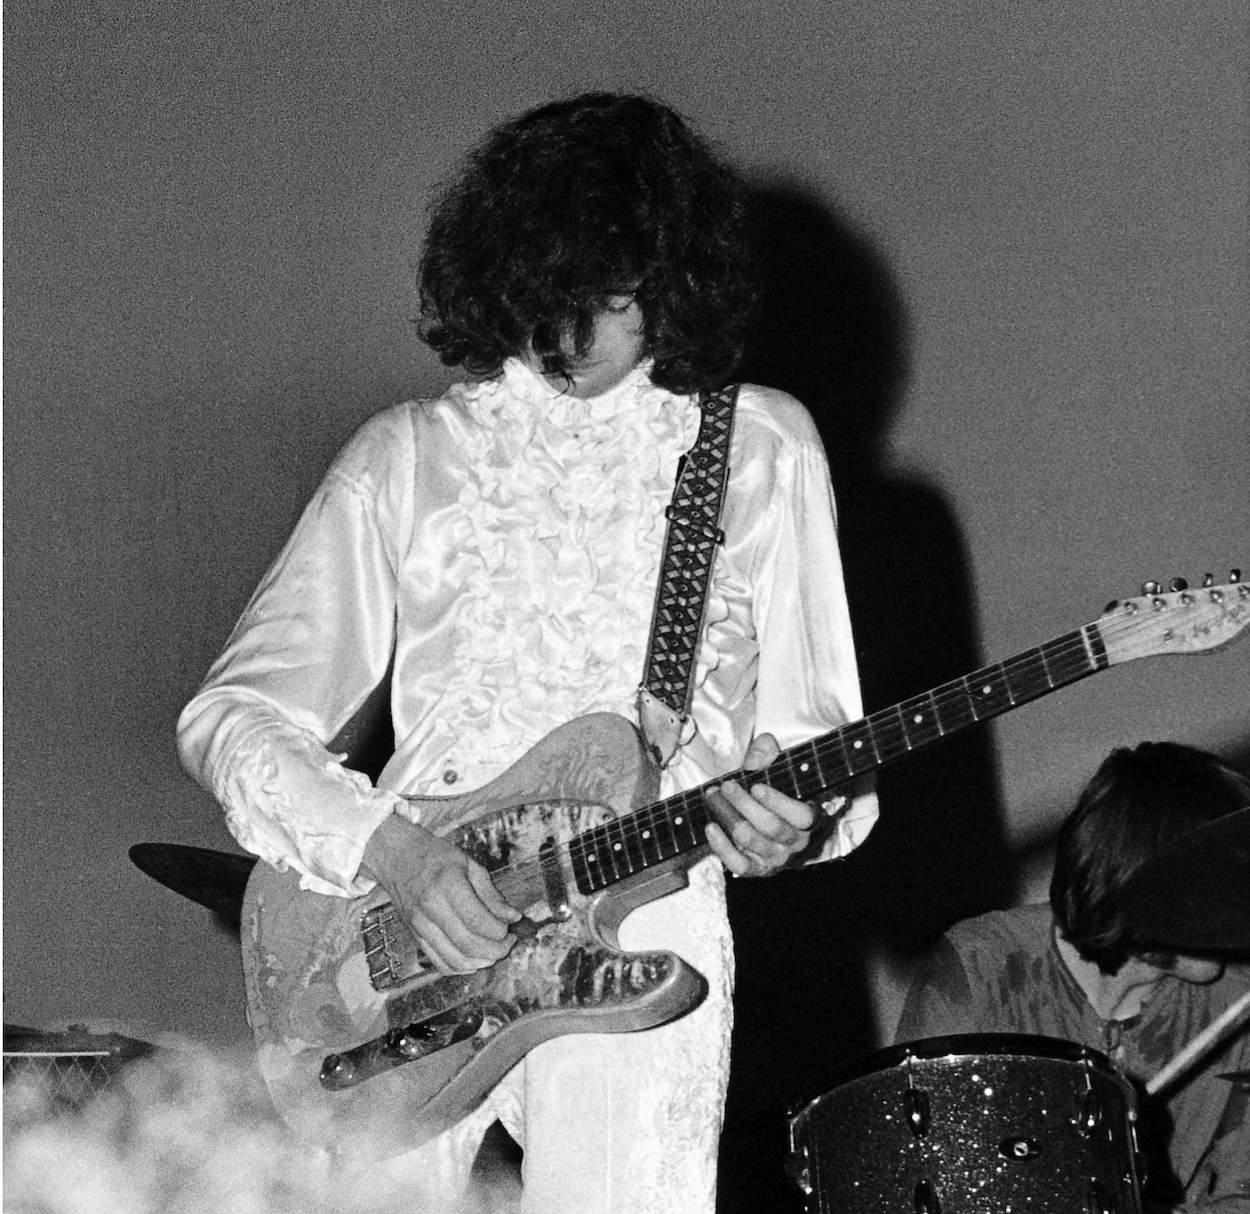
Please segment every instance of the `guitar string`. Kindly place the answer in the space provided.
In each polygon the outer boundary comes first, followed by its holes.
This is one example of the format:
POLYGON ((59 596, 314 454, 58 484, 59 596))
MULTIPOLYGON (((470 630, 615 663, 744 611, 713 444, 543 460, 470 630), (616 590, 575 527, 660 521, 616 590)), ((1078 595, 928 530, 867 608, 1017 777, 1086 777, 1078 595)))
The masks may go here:
MULTIPOLYGON (((617 837, 613 848, 619 855, 632 841, 646 863, 644 831, 654 832, 662 824, 671 835, 674 825, 686 827, 691 834, 711 817, 704 798, 708 792, 727 782, 759 783, 769 772, 779 776, 796 751, 809 750, 819 770, 828 759, 838 759, 847 774, 836 774, 825 787, 834 787, 885 764, 876 754, 875 732, 889 722, 900 728, 905 745, 891 759, 991 718, 1108 667, 1095 651, 1101 638, 1104 659, 1107 643, 1159 624, 1164 617, 1161 613, 1121 614, 1098 619, 1039 646, 987 666, 844 725, 819 738, 795 745, 762 769, 739 769, 584 831, 560 847, 574 860, 586 856, 594 845, 591 838, 617 837), (933 705, 929 727, 937 730, 914 746, 909 745, 902 715, 905 706, 917 706, 926 703, 933 705), (858 729, 874 742, 867 753, 871 760, 858 770, 842 760, 848 755, 846 735, 858 729), (994 687, 993 711, 976 716, 974 686, 993 679, 1006 685, 994 687), (951 729, 942 729, 941 710, 968 703, 974 705, 972 718, 960 721, 951 729), (1028 672, 1036 677, 1026 684, 1024 699, 1015 699, 1010 688, 1010 675, 1028 672), (1066 670, 1064 663, 1080 656, 1085 667, 1055 682, 1049 667, 1066 670), (682 821, 678 814, 696 821, 682 821)), ((500 894, 520 893, 541 868, 541 859, 526 859, 491 870, 492 879, 509 887, 500 894)), ((687 847, 679 847, 675 856, 702 844, 697 838, 687 847)), ((626 851, 627 876, 636 870, 626 851)), ((1205 588, 1212 603, 1217 599, 1205 588)))
MULTIPOLYGON (((874 731, 888 723, 901 734, 905 747, 895 757, 1004 712, 1102 669, 1087 642, 1087 634, 1092 627, 1105 642, 1144 629, 1145 625, 1159 623, 1160 615, 1122 615, 1103 618, 1037 647, 974 672, 846 725, 819 739, 799 744, 764 769, 728 773, 716 780, 642 808, 574 837, 564 846, 572 858, 583 858, 592 846, 588 838, 617 836, 612 849, 619 854, 632 841, 646 862, 644 834, 663 822, 671 835, 674 823, 683 824, 674 815, 683 812, 700 821, 689 824, 691 831, 709 816, 704 800, 708 790, 734 779, 756 782, 792 762, 794 753, 809 748, 819 770, 827 759, 847 756, 846 734, 858 728, 874 741, 870 762, 859 769, 861 773, 884 764, 878 756, 874 731), (930 719, 928 727, 937 731, 911 746, 901 715, 905 706, 915 706, 931 703, 937 720, 930 719), (977 700, 972 689, 979 680, 1004 680, 1008 686, 992 687, 999 693, 992 702, 994 710, 980 717, 974 712, 977 700), (962 720, 950 730, 941 727, 941 708, 969 702, 974 706, 972 719, 962 720), (1056 682, 1046 664, 1060 668, 1079 654, 1083 667, 1056 682), (1019 699, 1011 693, 1010 676, 1028 672, 1036 677, 1024 683, 1025 696, 1019 699)), ((859 774, 853 766, 843 763, 847 773, 833 775, 826 786, 831 788, 859 774)), ((635 867, 627 851, 622 858, 630 876, 635 867)), ((686 849, 679 847, 675 855, 700 845, 696 836, 686 849)), ((507 877, 507 869, 493 870, 492 877, 507 877)), ((510 868, 533 868, 532 862, 523 862, 510 868)))
POLYGON ((1105 659, 1106 644, 1160 622, 1161 615, 1122 615, 1102 618, 1044 644, 978 670, 837 728, 825 736, 794 746, 765 768, 733 772, 618 819, 608 827, 586 832, 570 841, 571 850, 590 833, 602 834, 619 825, 652 827, 669 816, 669 807, 696 814, 707 791, 727 781, 758 782, 768 774, 780 774, 805 748, 814 758, 818 768, 828 759, 840 760, 849 755, 845 739, 856 730, 872 740, 874 749, 866 753, 871 761, 858 768, 844 762, 845 774, 837 773, 823 787, 833 787, 914 750, 1031 701, 1111 665, 1109 661, 1102 665, 1089 644, 1102 640, 1105 659), (990 682, 992 711, 959 720, 950 730, 942 727, 941 712, 955 705, 985 703, 972 690, 982 680, 990 682), (928 704, 933 707, 924 726, 915 726, 916 732, 934 730, 911 745, 902 712, 928 704), (903 748, 883 760, 876 753, 876 732, 886 725, 903 740, 903 748), (1011 689, 1012 677, 1025 673, 1035 677, 1018 682, 1025 694, 1017 699, 1011 689), (1073 672, 1068 664, 1079 655, 1082 668, 1073 672), (1086 638, 1092 627, 1098 635, 1086 638))

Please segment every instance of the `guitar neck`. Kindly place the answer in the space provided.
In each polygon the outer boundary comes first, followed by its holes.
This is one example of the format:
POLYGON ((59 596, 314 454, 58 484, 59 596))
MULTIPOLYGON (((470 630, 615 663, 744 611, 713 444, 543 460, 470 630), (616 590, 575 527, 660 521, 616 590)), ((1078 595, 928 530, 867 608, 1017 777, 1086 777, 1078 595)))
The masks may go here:
POLYGON ((1020 706, 1117 663, 1154 655, 1208 653, 1223 648, 1250 630, 1250 587, 1235 568, 1225 584, 1216 586, 1208 574, 1201 589, 1190 590, 1181 579, 1174 579, 1167 593, 1154 582, 1145 583, 1142 596, 1112 603, 1100 619, 997 664, 988 666, 782 752, 774 762, 761 770, 731 772, 718 780, 638 810, 578 836, 567 847, 579 890, 589 894, 663 863, 696 858, 705 844, 710 815, 706 800, 708 789, 725 781, 761 782, 800 800, 817 800, 823 793, 948 736, 1020 706))
POLYGON ((643 808, 582 834, 568 845, 577 885, 587 895, 653 867, 692 853, 703 846, 711 816, 706 800, 707 790, 729 779, 766 784, 796 799, 811 800, 836 787, 946 737, 1001 714, 1106 668, 1110 664, 1099 625, 1094 622, 1000 663, 990 665, 784 751, 770 766, 748 772, 741 771, 643 808))

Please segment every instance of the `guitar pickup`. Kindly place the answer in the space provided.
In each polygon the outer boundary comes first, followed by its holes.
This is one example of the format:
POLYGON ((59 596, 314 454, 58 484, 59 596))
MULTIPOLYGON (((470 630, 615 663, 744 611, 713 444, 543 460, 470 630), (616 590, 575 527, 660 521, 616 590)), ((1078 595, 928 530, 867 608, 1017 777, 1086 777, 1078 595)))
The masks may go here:
POLYGON ((319 1083, 323 1088, 333 1091, 344 1090, 405 1064, 419 1059, 475 1034, 481 1026, 484 1018, 481 1006, 476 1005, 392 1030, 384 1035, 342 1052, 326 1055, 319 1072, 319 1083))

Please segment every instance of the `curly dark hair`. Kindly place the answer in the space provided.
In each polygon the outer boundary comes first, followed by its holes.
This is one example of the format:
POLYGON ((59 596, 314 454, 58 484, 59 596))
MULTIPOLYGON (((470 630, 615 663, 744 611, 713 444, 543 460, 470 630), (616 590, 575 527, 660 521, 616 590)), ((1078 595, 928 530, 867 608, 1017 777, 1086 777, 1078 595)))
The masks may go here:
POLYGON ((1114 975, 1130 956, 1168 955, 1176 952, 1144 937, 1125 920, 1119 900, 1132 874, 1171 842, 1218 818, 1250 805, 1250 779, 1212 754, 1174 742, 1144 742, 1133 749, 1117 748, 1103 761, 1059 831, 1049 899, 1057 925, 1081 956, 1114 975))
POLYGON ((569 378, 570 366, 590 350, 596 316, 614 296, 632 295, 642 312, 644 355, 655 359, 651 379, 660 386, 685 394, 726 382, 739 359, 756 288, 739 177, 673 109, 645 96, 591 93, 538 107, 490 131, 435 201, 420 265, 420 334, 447 365, 462 365, 473 376, 497 375, 505 358, 534 350, 546 375, 569 378))

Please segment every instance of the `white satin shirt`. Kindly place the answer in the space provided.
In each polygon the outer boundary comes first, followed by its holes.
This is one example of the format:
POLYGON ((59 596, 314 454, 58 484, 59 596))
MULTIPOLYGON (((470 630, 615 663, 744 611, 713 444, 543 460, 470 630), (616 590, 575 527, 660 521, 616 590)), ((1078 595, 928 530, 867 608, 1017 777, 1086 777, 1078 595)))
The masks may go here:
MULTIPOLYGON (((272 864, 297 868, 305 889, 352 896, 370 888, 357 874, 367 839, 388 813, 412 813, 398 793, 459 793, 491 780, 554 727, 590 711, 614 711, 635 721, 634 700, 643 670, 665 527, 678 458, 693 443, 700 420, 696 400, 652 385, 645 363, 609 392, 586 401, 560 394, 521 362, 511 359, 498 379, 453 386, 441 399, 401 404, 373 416, 342 449, 177 727, 185 767, 224 805, 229 828, 244 848, 272 864), (386 672, 394 650, 391 708, 397 748, 374 787, 325 748, 386 672)), ((697 667, 691 730, 662 779, 664 796, 738 768, 753 734, 771 731, 785 748, 862 715, 827 462, 811 418, 796 400, 777 391, 745 384, 739 393, 723 528, 697 667)), ((844 854, 862 842, 877 817, 876 797, 868 792, 843 807, 822 859, 844 854)))

